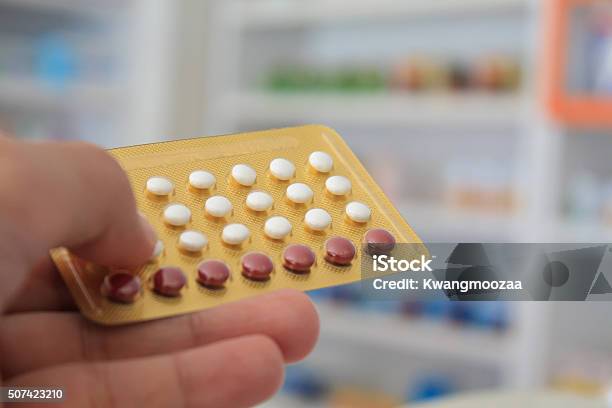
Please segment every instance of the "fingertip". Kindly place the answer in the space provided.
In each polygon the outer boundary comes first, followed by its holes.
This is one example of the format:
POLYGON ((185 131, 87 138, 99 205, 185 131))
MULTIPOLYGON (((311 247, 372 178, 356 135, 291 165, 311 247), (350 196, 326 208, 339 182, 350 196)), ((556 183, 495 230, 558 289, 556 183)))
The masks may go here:
POLYGON ((299 361, 303 359, 312 351, 316 344, 318 339, 320 327, 318 313, 312 301, 305 293, 292 289, 284 289, 275 293, 283 303, 290 306, 286 308, 285 324, 280 328, 283 332, 278 336, 285 361, 290 363, 299 361))
POLYGON ((194 406, 218 406, 251 407, 272 397, 281 388, 284 378, 284 363, 281 351, 276 343, 267 336, 254 334, 223 341, 185 352, 180 356, 184 367, 183 372, 189 379, 189 383, 183 388, 187 390, 189 402, 194 406), (217 381, 216 392, 203 392, 200 382, 217 381), (205 365, 197 362, 203 356, 207 357, 205 365))
POLYGON ((154 252, 155 246, 158 239, 157 234, 155 230, 144 215, 139 212, 139 222, 143 237, 143 247, 141 257, 146 261, 150 260, 154 252))
POLYGON ((252 382, 257 393, 255 400, 260 401, 264 401, 276 394, 281 387, 284 381, 284 367, 285 365, 282 351, 273 339, 264 335, 252 335, 242 339, 247 339, 252 345, 253 350, 257 350, 254 360, 252 363, 259 371, 257 378, 246 379, 252 382))
POLYGON ((135 268, 144 264, 150 260, 154 251, 155 245, 157 240, 157 236, 153 228, 147 220, 138 213, 135 213, 134 217, 135 221, 131 223, 132 227, 120 226, 116 225, 98 240, 77 248, 73 248, 74 253, 83 258, 93 262, 98 263, 104 266, 131 269, 135 268), (128 233, 125 232, 131 229, 128 233))

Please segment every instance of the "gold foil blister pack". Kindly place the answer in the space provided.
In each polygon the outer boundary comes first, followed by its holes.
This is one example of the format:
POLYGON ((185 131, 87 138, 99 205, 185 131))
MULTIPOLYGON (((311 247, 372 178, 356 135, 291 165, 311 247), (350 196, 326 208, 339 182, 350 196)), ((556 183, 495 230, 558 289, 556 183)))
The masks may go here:
POLYGON ((119 324, 165 317, 199 310, 283 288, 292 288, 305 291, 361 280, 361 257, 367 256, 364 245, 368 233, 376 239, 387 232, 395 242, 420 243, 419 239, 403 219, 339 135, 332 129, 317 125, 157 143, 109 150, 128 174, 140 210, 153 225, 163 246, 150 262, 132 273, 138 277, 134 282, 104 268, 81 261, 62 248, 52 251, 52 256, 82 313, 92 320, 104 324, 119 324), (190 213, 187 221, 181 220, 186 206, 190 213), (271 273, 264 267, 267 259, 271 262, 271 273), (272 217, 284 217, 273 222, 265 224, 272 217), (282 229, 290 223, 290 233, 282 229), (229 201, 232 209, 225 213, 229 201), (350 253, 351 242, 356 253, 350 253))

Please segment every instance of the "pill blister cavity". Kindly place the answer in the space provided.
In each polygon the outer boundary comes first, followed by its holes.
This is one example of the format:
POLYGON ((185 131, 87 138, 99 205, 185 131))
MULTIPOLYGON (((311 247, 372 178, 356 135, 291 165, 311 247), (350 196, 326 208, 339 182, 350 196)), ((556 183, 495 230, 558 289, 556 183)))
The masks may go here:
POLYGON ((147 192, 153 195, 162 197, 170 195, 174 190, 174 184, 168 178, 156 176, 148 179, 146 183, 146 188, 147 192))
POLYGON ((311 201, 314 194, 311 188, 307 185, 303 183, 293 183, 287 187, 286 194, 287 198, 292 202, 298 204, 305 204, 311 201))
POLYGON ((208 243, 208 238, 204 233, 197 231, 193 230, 189 230, 181 233, 179 237, 178 244, 179 248, 185 251, 194 252, 198 252, 204 249, 208 243))
POLYGON ((154 247, 152 255, 150 259, 152 261, 160 257, 164 250, 164 244, 162 240, 157 240, 157 241, 154 247))
POLYGON ((363 249, 367 253, 371 255, 376 255, 387 254, 391 252, 395 247, 396 241, 393 235, 388 231, 384 229, 378 228, 367 231, 364 237, 363 249))
POLYGON ((283 252, 283 266, 290 271, 297 273, 309 273, 316 260, 316 256, 312 249, 306 245, 300 244, 292 244, 287 246, 283 252))
POLYGON ((273 202, 273 197, 269 194, 265 192, 261 191, 253 191, 247 195, 246 202, 246 206, 250 209, 254 211, 266 211, 272 208, 273 202))
POLYGON ((352 186, 351 182, 347 177, 337 175, 329 177, 326 181, 325 184, 327 191, 334 195, 339 196, 347 195, 351 190, 352 186))
POLYGON ((289 220, 282 216, 272 216, 265 221, 264 228, 264 233, 270 238, 278 240, 282 240, 290 234, 292 230, 292 226, 289 220))
POLYGON ((248 165, 244 164, 236 164, 232 169, 231 174, 233 179, 240 185, 249 187, 255 184, 256 178, 256 172, 253 168, 248 165))
POLYGON ((191 187, 202 190, 209 189, 215 185, 216 181, 216 177, 209 172, 202 170, 197 170, 190 173, 189 178, 189 183, 191 187))
POLYGON ((226 263, 220 260, 205 260, 198 265, 197 272, 197 279, 199 283, 206 287, 214 289, 223 288, 230 275, 230 270, 226 263))
POLYGON ((217 195, 208 198, 205 203, 205 211, 210 215, 217 218, 228 216, 231 212, 233 207, 230 201, 224 196, 217 195))
POLYGON ((352 242, 346 238, 336 236, 328 239, 325 243, 325 260, 330 263, 339 266, 346 266, 351 264, 356 254, 356 249, 352 242))
POLYGON ((181 269, 177 267, 163 267, 158 269, 153 276, 153 290, 157 293, 164 296, 175 297, 180 295, 181 291, 187 282, 187 278, 181 269))
POLYGON ((224 227, 222 233, 222 238, 223 242, 229 245, 239 245, 246 241, 249 238, 250 234, 248 227, 243 224, 237 223, 232 223, 234 224, 229 224, 224 227))
POLYGON ((321 173, 327 173, 331 171, 333 167, 333 158, 328 154, 324 152, 320 151, 316 151, 311 153, 308 160, 311 167, 317 171, 321 173))
POLYGON ((133 303, 140 295, 142 285, 139 277, 127 272, 116 272, 105 276, 101 288, 102 295, 113 301, 123 303, 133 303))
POLYGON ((168 224, 172 226, 184 226, 190 222, 191 218, 191 212, 187 206, 178 203, 174 203, 167 206, 164 210, 163 215, 164 221, 168 224))
POLYGON ((369 206, 364 203, 356 201, 352 201, 346 205, 345 212, 348 218, 353 221, 359 223, 365 223, 369 221, 371 217, 371 210, 369 206))
POLYGON ((294 164, 290 161, 286 159, 282 158, 276 158, 271 161, 269 167, 270 174, 271 174, 277 179, 283 181, 289 180, 294 177, 296 169, 294 164))
POLYGON ((250 252, 243 256, 241 261, 242 275, 248 279, 256 281, 265 281, 269 279, 274 267, 272 260, 268 255, 260 252, 250 252))
POLYGON ((319 208, 313 208, 306 212, 304 219, 306 226, 312 230, 317 231, 323 231, 331 225, 332 219, 329 213, 323 209, 319 208))

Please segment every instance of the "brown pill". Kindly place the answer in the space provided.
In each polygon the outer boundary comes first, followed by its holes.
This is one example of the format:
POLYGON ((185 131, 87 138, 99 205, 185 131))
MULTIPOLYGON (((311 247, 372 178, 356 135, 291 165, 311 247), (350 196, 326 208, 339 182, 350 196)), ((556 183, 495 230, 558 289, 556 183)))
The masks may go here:
POLYGON ((140 293, 141 289, 141 281, 139 277, 126 272, 116 272, 106 276, 103 281, 101 288, 101 291, 103 295, 113 301, 124 303, 131 303, 135 301, 140 293))
POLYGON ((356 251, 355 247, 351 241, 343 237, 331 237, 325 243, 325 260, 330 263, 341 266, 350 265, 355 256, 356 251))
POLYGON ((227 280, 228 280, 230 273, 229 267, 223 262, 219 260, 205 260, 198 267, 198 280, 203 286, 211 288, 222 288, 227 280))
POLYGON ((257 252, 250 252, 242 257, 242 272, 243 276, 249 279, 257 281, 263 281, 268 280, 273 270, 273 263, 269 256, 263 253, 257 252))
POLYGON ((283 266, 289 270, 298 273, 308 273, 315 262, 316 258, 315 254, 308 246, 300 244, 294 244, 287 246, 283 253, 283 266))
POLYGON ((368 231, 365 235, 364 242, 364 251, 371 255, 383 254, 387 254, 391 252, 395 246, 396 241, 392 234, 384 229, 373 229, 368 231))
POLYGON ((162 267, 154 274, 153 283, 154 291, 161 295, 168 296, 179 296, 181 290, 185 285, 187 280, 185 275, 179 267, 162 267))

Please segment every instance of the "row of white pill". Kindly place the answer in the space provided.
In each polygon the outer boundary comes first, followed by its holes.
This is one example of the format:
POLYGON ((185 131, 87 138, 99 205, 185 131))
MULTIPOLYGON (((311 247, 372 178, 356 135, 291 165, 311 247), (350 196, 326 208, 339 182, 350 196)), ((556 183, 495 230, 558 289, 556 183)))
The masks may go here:
MULTIPOLYGON (((181 249, 192 252, 198 252, 205 248, 208 244, 208 238, 204 233, 194 230, 186 230, 180 234, 177 245, 181 249)), ((288 236, 292 230, 292 226, 290 222, 286 217, 280 216, 272 216, 267 219, 264 225, 264 234, 270 238, 280 240, 288 236)), ((231 245, 239 245, 246 241, 250 236, 250 231, 248 227, 243 224, 237 223, 233 223, 225 226, 222 231, 221 240, 225 243, 231 245)), ((313 230, 318 231, 322 231, 329 227, 332 221, 330 214, 324 210, 319 208, 315 208, 310 210, 305 214, 304 221, 307 226, 313 230)), ((347 214, 361 211, 361 206, 366 206, 362 203, 356 202, 351 202, 346 209, 347 214)), ((154 251, 153 258, 157 257, 163 252, 164 248, 163 242, 161 240, 157 242, 154 251)), ((168 207, 173 207, 182 206, 181 211, 190 210, 180 204, 174 204, 168 207)))
MULTIPOLYGON (((205 209, 208 214, 214 217, 224 217, 230 214, 233 208, 232 203, 225 197, 218 194, 207 199, 205 203, 205 209)), ((314 196, 314 192, 307 184, 301 183, 293 183, 286 188, 286 197, 292 202, 298 204, 304 204, 310 202, 314 196)), ((274 201, 272 196, 266 192, 262 191, 252 191, 247 196, 245 204, 250 209, 254 211, 266 211, 272 208, 274 201)), ((338 196, 347 194, 351 188, 351 184, 349 180, 342 176, 331 176, 326 183, 327 190, 333 194, 338 196)), ((173 225, 173 219, 177 217, 179 221, 185 217, 184 211, 179 212, 175 211, 171 211, 169 223, 173 225)))
MULTIPOLYGON (((177 245, 180 249, 191 252, 197 252, 202 250, 207 246, 209 241, 207 235, 201 232, 194 230, 185 230, 179 236, 177 245)), ((229 224, 224 227, 221 238, 224 243, 231 245, 240 245, 249 238, 250 234, 249 228, 242 224, 235 223, 233 224, 229 224)), ((156 258, 160 256, 164 249, 163 241, 158 240, 156 244, 152 258, 156 258)))
MULTIPOLYGON (((309 202, 312 198, 314 194, 311 188, 305 183, 296 182, 291 184, 287 187, 286 194, 288 199, 295 203, 302 204, 309 202)), ((349 179, 343 176, 336 175, 328 178, 325 183, 326 190, 330 193, 336 196, 340 196, 347 195, 352 190, 352 185, 349 179)), ((171 181, 163 177, 156 176, 148 179, 146 185, 147 191, 157 196, 166 196, 171 194, 174 190, 174 186, 171 181)), ((261 211, 268 209, 264 207, 260 210, 256 209, 267 205, 272 206, 272 199, 269 194, 262 192, 252 192, 247 199, 247 205, 251 208, 257 211, 261 211)), ((211 177, 215 177, 212 174, 208 173, 211 177)))
MULTIPOLYGON (((271 161, 269 165, 269 172, 276 178, 282 181, 287 181, 295 176, 296 166, 290 161, 283 158, 276 158, 271 161)), ((257 177, 256 171, 250 166, 246 164, 238 164, 232 167, 231 173, 232 179, 241 185, 249 187, 255 184, 257 177)), ((159 196, 166 196, 171 194, 174 190, 174 184, 169 179, 160 176, 156 176, 148 179, 146 183, 146 188, 149 193, 159 196)), ((196 170, 189 175, 189 184, 196 189, 211 189, 216 183, 216 177, 208 171, 200 170, 196 170)), ((328 173, 333 167, 333 159, 327 153, 318 151, 310 154, 309 158, 309 163, 312 168, 321 173, 328 173)), ((329 178, 326 182, 326 186, 331 193, 340 195, 347 194, 350 190, 350 181, 344 177, 340 176, 335 176, 329 178)))
MULTIPOLYGON (((170 225, 179 227, 184 226, 191 220, 191 210, 185 205, 178 203, 173 203, 165 207, 163 214, 164 221, 170 225)), ((310 228, 317 231, 324 230, 331 224, 331 217, 328 212, 323 209, 315 208, 307 211, 304 218, 305 224, 310 228)), ((208 199, 205 204, 205 209, 208 214, 215 217, 223 217, 230 214, 232 208, 232 204, 226 197, 220 196, 213 196, 208 199)), ((366 204, 356 201, 352 201, 347 204, 345 208, 345 212, 348 218, 355 222, 364 223, 368 221, 371 217, 371 209, 366 204)))
MULTIPOLYGON (((177 245, 181 249, 192 252, 198 252, 205 248, 208 244, 208 238, 204 233, 194 230, 187 230, 180 233, 177 245)), ((290 234, 292 230, 292 226, 287 218, 280 216, 272 216, 266 220, 264 227, 264 231, 267 236, 273 239, 283 239, 290 234)), ((221 240, 225 243, 231 245, 239 245, 246 241, 250 236, 250 230, 243 224, 237 223, 233 223, 225 226, 222 231, 221 240)), ((160 256, 164 249, 163 241, 158 240, 156 244, 152 258, 156 258, 160 256)))

